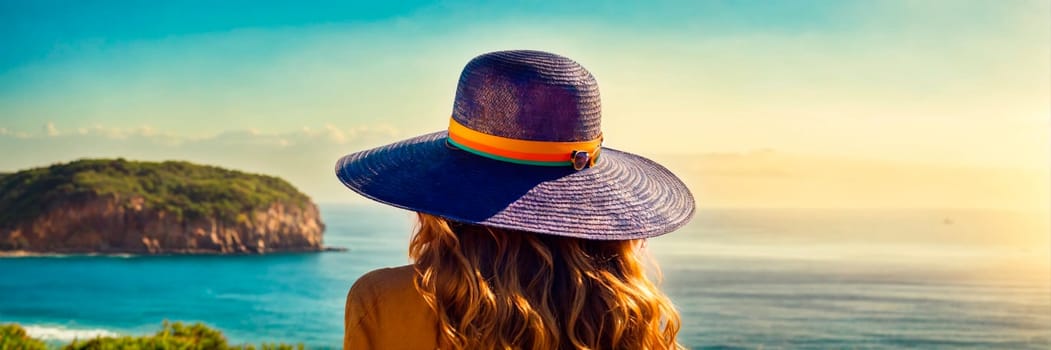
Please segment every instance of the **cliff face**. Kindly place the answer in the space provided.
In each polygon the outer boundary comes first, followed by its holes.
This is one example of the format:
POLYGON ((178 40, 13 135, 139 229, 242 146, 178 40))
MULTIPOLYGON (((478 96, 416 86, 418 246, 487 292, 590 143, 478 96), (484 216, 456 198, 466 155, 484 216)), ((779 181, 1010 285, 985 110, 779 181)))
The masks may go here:
POLYGON ((44 253, 76 253, 191 254, 262 253, 284 251, 322 251, 322 235, 324 228, 316 205, 295 206, 276 202, 262 209, 239 214, 234 220, 211 217, 183 217, 145 206, 143 197, 133 196, 125 198, 112 194, 50 206, 33 219, 11 228, 0 228, 0 250, 16 250, 44 253))
POLYGON ((124 253, 143 254, 196 253, 263 253, 283 251, 321 251, 323 226, 316 204, 286 181, 276 177, 178 161, 152 162, 131 161, 119 159, 86 159, 0 175, 0 253, 14 251, 37 253, 124 253))

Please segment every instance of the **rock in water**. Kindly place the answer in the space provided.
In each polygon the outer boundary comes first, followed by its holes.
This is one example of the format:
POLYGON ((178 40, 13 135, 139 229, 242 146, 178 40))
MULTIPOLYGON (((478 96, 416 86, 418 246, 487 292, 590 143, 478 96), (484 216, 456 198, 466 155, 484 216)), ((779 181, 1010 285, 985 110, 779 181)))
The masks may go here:
POLYGON ((142 162, 119 159, 89 159, 0 175, 0 250, 39 253, 221 254, 302 251, 322 251, 323 226, 316 204, 286 181, 279 178, 178 161, 142 162))

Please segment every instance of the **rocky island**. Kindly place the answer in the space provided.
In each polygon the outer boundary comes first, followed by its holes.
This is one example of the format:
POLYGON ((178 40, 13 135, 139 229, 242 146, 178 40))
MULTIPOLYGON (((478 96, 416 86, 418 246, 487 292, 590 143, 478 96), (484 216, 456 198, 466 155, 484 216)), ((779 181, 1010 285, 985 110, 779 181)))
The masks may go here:
POLYGON ((0 254, 94 253, 109 254, 250 254, 323 250, 322 239, 324 228, 316 205, 288 182, 279 178, 178 161, 144 162, 119 159, 88 159, 0 175, 0 254))

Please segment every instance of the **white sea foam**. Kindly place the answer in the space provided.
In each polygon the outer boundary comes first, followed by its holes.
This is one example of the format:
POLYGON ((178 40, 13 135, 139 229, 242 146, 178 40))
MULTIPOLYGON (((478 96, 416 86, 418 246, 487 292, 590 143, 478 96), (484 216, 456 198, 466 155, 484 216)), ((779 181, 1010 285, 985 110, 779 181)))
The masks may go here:
POLYGON ((59 326, 25 325, 23 327, 29 336, 44 340, 54 340, 67 342, 76 339, 84 340, 99 337, 109 337, 118 336, 119 334, 115 332, 103 329, 75 329, 59 326))

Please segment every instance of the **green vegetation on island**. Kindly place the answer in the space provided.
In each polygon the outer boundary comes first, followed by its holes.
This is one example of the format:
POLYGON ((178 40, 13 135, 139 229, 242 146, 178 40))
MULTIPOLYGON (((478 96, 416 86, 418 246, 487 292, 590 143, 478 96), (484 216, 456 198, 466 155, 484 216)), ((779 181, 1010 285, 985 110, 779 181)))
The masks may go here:
POLYGON ((144 199, 143 208, 162 211, 180 218, 214 217, 226 222, 236 222, 244 213, 263 208, 276 202, 302 207, 310 204, 310 199, 286 181, 277 177, 254 174, 180 161, 149 162, 118 159, 87 159, 0 175, 0 228, 31 220, 51 206, 105 196, 115 196, 122 198, 140 197, 144 199))
POLYGON ((296 345, 265 343, 258 346, 249 344, 243 345, 229 345, 223 333, 199 323, 187 326, 179 322, 170 323, 165 320, 161 330, 152 335, 140 336, 98 337, 90 339, 76 340, 68 344, 60 345, 49 344, 43 341, 29 337, 24 329, 17 324, 0 324, 0 349, 44 350, 48 349, 81 350, 136 349, 143 350, 167 350, 171 349, 190 350, 280 350, 305 349, 301 343, 296 345))

